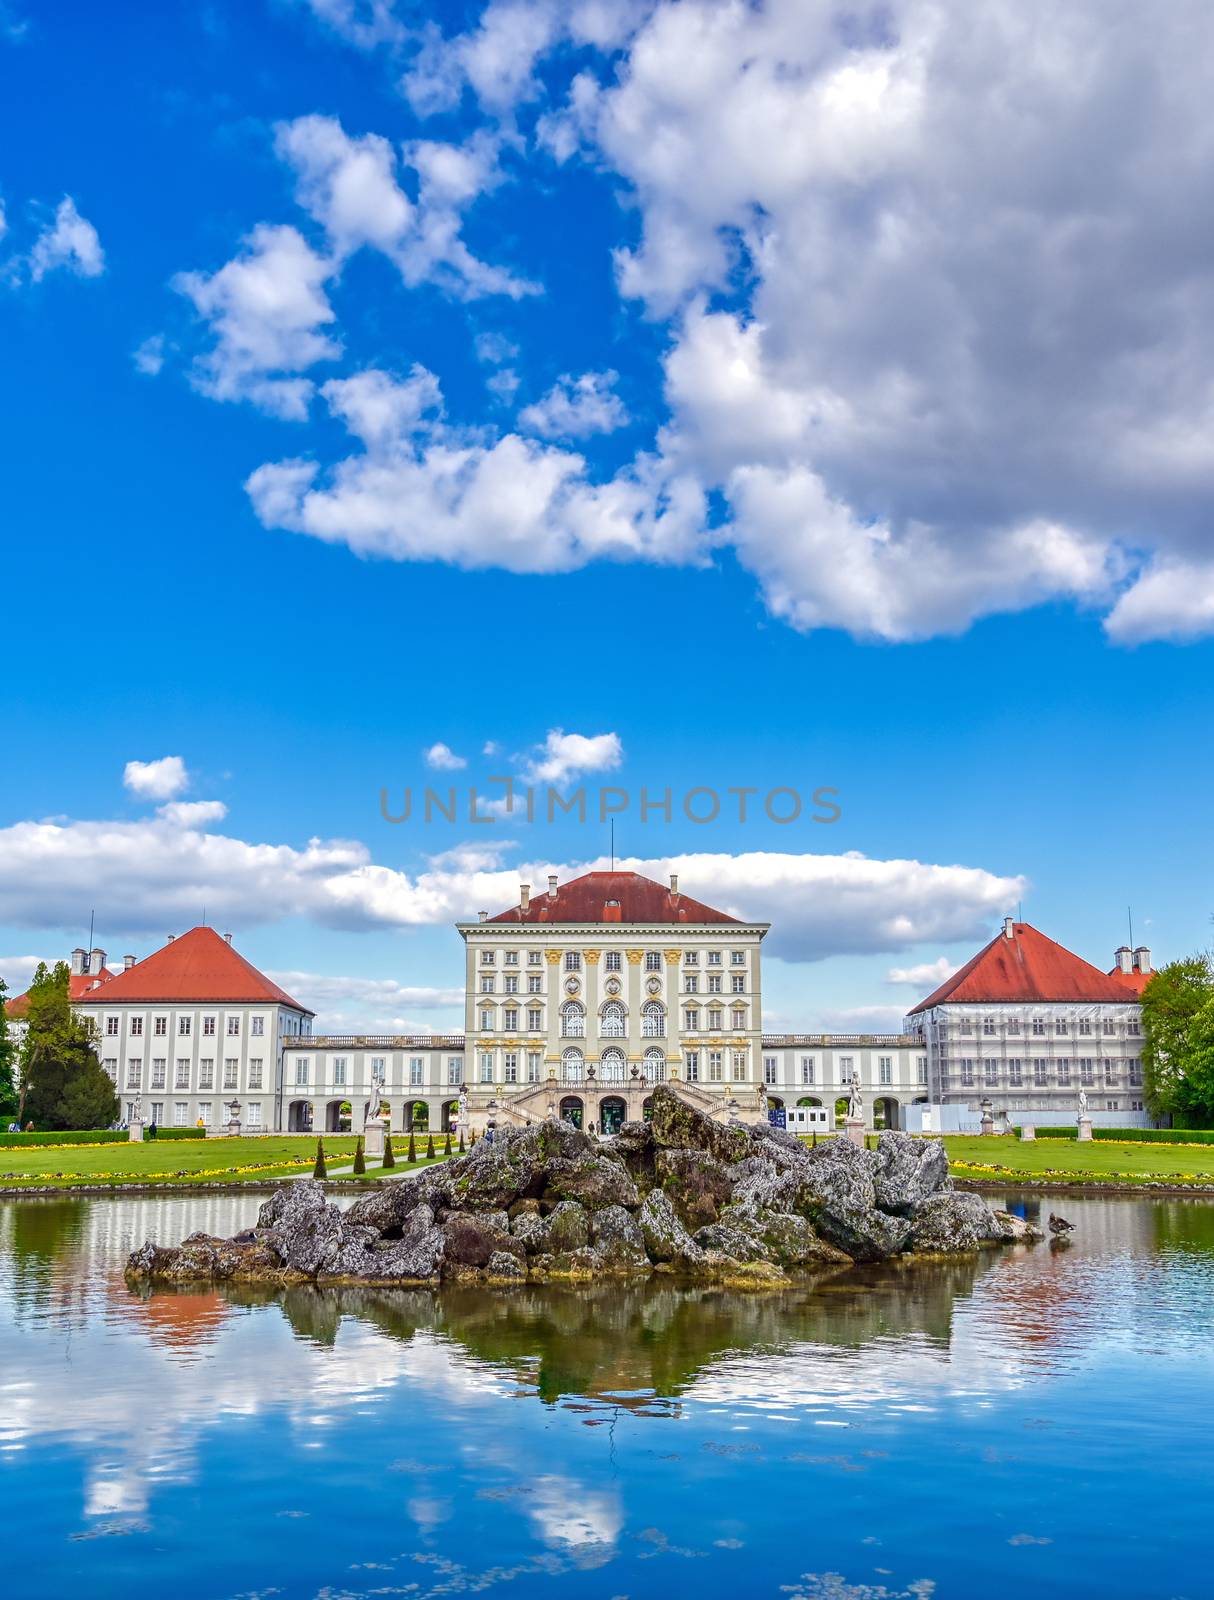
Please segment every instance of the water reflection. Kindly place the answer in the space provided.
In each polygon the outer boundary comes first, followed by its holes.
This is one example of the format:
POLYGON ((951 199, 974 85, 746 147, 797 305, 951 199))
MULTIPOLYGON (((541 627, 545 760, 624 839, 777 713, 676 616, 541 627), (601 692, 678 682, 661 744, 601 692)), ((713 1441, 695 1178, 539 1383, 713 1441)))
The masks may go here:
MULTIPOLYGON (((584 1584, 616 1562, 635 1572, 626 1589, 604 1575, 602 1595, 653 1592, 637 1574, 693 1558, 706 1570, 766 1540, 771 1594, 909 1594, 925 1572, 891 1555, 931 1546, 937 1577, 965 1569, 968 1583, 999 1595, 1000 1562, 970 1570, 995 1530, 1042 1595, 1157 1593, 1135 1560, 1118 1504, 1180 1493, 1169 1472, 1200 1483, 1212 1464, 1203 1436, 1188 1437, 1182 1457, 1164 1439, 1213 1400, 1214 1205, 1199 1200, 1083 1199, 1063 1203, 1077 1230, 1069 1250, 1023 1249, 966 1260, 854 1270, 775 1297, 671 1288, 422 1292, 333 1290, 129 1292, 120 1271, 128 1251, 149 1235, 175 1240, 197 1227, 230 1234, 249 1219, 249 1196, 12 1201, 0 1207, 0 1461, 18 1505, 65 1543, 126 1534, 208 1574, 198 1593, 249 1593, 268 1584, 245 1581, 174 1507, 182 1493, 222 1507, 242 1539, 263 1544, 288 1571, 281 1592, 315 1595, 318 1551, 345 1576, 330 1594, 459 1592, 503 1582, 584 1584), (816 1541, 850 1563, 846 1580, 785 1560, 790 1535, 809 1513, 816 1541), (332 1508, 359 1492, 394 1510, 366 1550, 332 1508), (1080 1484, 1083 1516, 1053 1492, 1059 1474, 1080 1484), (1118 1554, 1101 1565, 1097 1534, 1118 1554)), ((1168 1594, 1181 1595, 1197 1535, 1172 1534, 1168 1594)), ((94 1591, 125 1593, 123 1557, 89 1556, 94 1591)), ((1164 1497, 1144 1524, 1158 1529, 1178 1514, 1164 1497)))

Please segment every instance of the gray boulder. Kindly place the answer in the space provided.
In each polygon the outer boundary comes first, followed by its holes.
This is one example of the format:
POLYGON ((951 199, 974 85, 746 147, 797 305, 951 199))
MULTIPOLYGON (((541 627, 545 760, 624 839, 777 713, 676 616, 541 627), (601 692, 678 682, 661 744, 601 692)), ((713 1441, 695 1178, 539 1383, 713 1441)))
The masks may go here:
POLYGON ((496 1251, 490 1257, 485 1268, 486 1280, 497 1283, 526 1282, 527 1272, 525 1263, 512 1253, 504 1251, 496 1251))
POLYGON ((441 1226, 445 1242, 444 1255, 447 1261, 462 1266, 485 1267, 493 1254, 503 1252, 521 1256, 525 1253, 523 1243, 482 1216, 462 1213, 454 1213, 447 1216, 441 1226))
POLYGON ((643 1246, 650 1260, 656 1263, 668 1263, 685 1270, 702 1264, 703 1250, 690 1236, 667 1194, 660 1189, 653 1189, 645 1198, 636 1219, 642 1238, 643 1246))
POLYGON ((1006 1237, 1003 1225, 999 1222, 991 1208, 980 1195, 962 1192, 936 1194, 923 1203, 914 1214, 911 1247, 917 1251, 953 1253, 975 1250, 984 1242, 1002 1242, 1006 1237))
POLYGON ((702 1150, 725 1163, 737 1162, 750 1152, 751 1132, 745 1126, 717 1123, 681 1099, 667 1085, 657 1085, 652 1098, 651 1129, 658 1148, 702 1150))
POLYGON ((649 1271, 649 1261, 645 1250, 644 1237, 637 1221, 622 1205, 612 1205, 595 1212, 591 1219, 591 1234, 594 1253, 604 1267, 616 1271, 649 1271))
POLYGON ((553 1253, 560 1253, 579 1249, 589 1245, 591 1238, 590 1219, 585 1208, 578 1201, 568 1200, 559 1203, 542 1222, 543 1232, 541 1249, 553 1253))
POLYGON ((552 1204, 566 1199, 578 1201, 592 1212, 608 1207, 619 1206, 635 1209, 640 1203, 640 1196, 635 1184, 624 1167, 617 1162, 594 1154, 585 1154, 572 1159, 561 1158, 549 1161, 544 1169, 544 1200, 552 1204))
POLYGON ((730 1208, 721 1220, 703 1227, 694 1234, 694 1242, 704 1251, 706 1256, 719 1255, 735 1261, 757 1261, 772 1263, 775 1257, 755 1232, 747 1224, 753 1214, 741 1208, 730 1208))
POLYGON ((935 1194, 952 1189, 946 1152, 941 1141, 917 1139, 898 1131, 887 1130, 880 1135, 876 1155, 874 1183, 875 1201, 879 1208, 890 1213, 910 1217, 918 1207, 935 1194))
POLYGON ((716 1220, 722 1206, 730 1199, 732 1191, 731 1173, 738 1168, 728 1168, 715 1157, 699 1149, 661 1149, 656 1152, 654 1170, 655 1178, 670 1199, 675 1211, 687 1229, 693 1231, 716 1220))
POLYGON ((435 1224, 434 1213, 428 1205, 418 1205, 410 1212, 398 1232, 391 1237, 382 1236, 373 1228, 344 1223, 338 1253, 327 1270, 332 1275, 386 1283, 429 1282, 438 1280, 443 1262, 446 1242, 443 1230, 435 1224))
POLYGON ((303 1179, 279 1189, 259 1210, 258 1232, 273 1248, 285 1266, 310 1278, 330 1269, 340 1250, 343 1219, 339 1209, 326 1201, 323 1185, 317 1180, 303 1179))

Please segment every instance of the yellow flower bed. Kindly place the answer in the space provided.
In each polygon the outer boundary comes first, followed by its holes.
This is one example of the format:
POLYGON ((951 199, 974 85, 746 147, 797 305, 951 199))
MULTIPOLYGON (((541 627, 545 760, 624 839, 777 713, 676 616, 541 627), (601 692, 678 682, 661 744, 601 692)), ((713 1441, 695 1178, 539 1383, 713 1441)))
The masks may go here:
POLYGON ((0 1176, 0 1184, 16 1181, 36 1182, 49 1179, 76 1178, 95 1180, 122 1179, 134 1182, 182 1177, 197 1178, 236 1174, 244 1174, 287 1167, 311 1167, 315 1160, 309 1157, 297 1160, 283 1159, 243 1166, 212 1169, 178 1169, 163 1172, 101 1171, 91 1171, 84 1173, 56 1172, 7 1173, 0 1176))
POLYGON ((1214 1182, 1214 1175, 1209 1172, 1197 1173, 1184 1173, 1172 1172, 1154 1175, 1141 1173, 1114 1171, 1095 1171, 1071 1168, 1057 1169, 1017 1169, 998 1163, 978 1163, 952 1158, 949 1167, 977 1172, 992 1172, 1030 1182, 1034 1179, 1055 1176, 1065 1178, 1089 1178, 1098 1182, 1107 1179, 1122 1179, 1140 1182, 1167 1182, 1179 1180, 1209 1184, 1214 1182))

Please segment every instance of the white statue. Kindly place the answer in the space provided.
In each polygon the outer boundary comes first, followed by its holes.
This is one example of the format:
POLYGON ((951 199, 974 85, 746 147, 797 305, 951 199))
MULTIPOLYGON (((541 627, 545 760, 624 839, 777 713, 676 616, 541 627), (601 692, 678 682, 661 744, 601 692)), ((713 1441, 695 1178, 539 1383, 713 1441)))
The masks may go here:
POLYGON ((848 1119, 863 1121, 864 1117, 864 1111, 860 1083, 858 1075, 854 1074, 849 1088, 848 1119))
POLYGON ((1078 1097, 1078 1104, 1079 1120, 1083 1120, 1087 1117, 1088 1103, 1088 1097, 1084 1088, 1080 1086, 1078 1097))

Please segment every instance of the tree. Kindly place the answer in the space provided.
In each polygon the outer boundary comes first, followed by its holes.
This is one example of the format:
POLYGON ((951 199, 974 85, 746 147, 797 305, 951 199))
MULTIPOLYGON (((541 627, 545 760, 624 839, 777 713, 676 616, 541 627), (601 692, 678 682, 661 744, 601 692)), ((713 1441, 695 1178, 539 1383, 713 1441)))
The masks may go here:
POLYGON ((450 1131, 448 1131, 445 1139, 444 1156, 448 1158, 452 1156, 452 1139, 450 1131))
POLYGON ((353 1165, 353 1174, 358 1175, 365 1174, 366 1169, 363 1142, 361 1135, 357 1141, 353 1165))
POLYGON ((9 1033, 6 1009, 7 985, 0 977, 0 1120, 8 1121, 14 1118, 18 1111, 18 1098, 14 1072, 15 1048, 9 1033))
POLYGON ((382 1163, 383 1169, 391 1169, 395 1167, 396 1163, 390 1134, 386 1134, 384 1148, 382 1163))
POLYGON ((435 1149, 433 1137, 431 1134, 427 1139, 426 1154, 426 1160, 433 1160, 435 1156, 435 1149))
POLYGON ((1214 1125, 1214 960, 1209 953, 1201 953, 1167 964, 1150 978, 1142 995, 1144 1098, 1153 1115, 1172 1114, 1182 1126, 1203 1127, 1214 1125))
POLYGON ((407 1152, 407 1160, 411 1165, 417 1161, 415 1136, 414 1132, 411 1128, 407 1152))
POLYGON ((28 1028, 21 1056, 19 1084, 20 1102, 19 1117, 22 1122, 29 1120, 51 1130, 105 1127, 117 1119, 119 1106, 114 1087, 99 1061, 94 1046, 93 1023, 75 1016, 70 1003, 68 965, 61 962, 50 970, 41 962, 29 990, 28 1028))
POLYGON ((318 1138, 316 1156, 312 1178, 319 1179, 327 1179, 327 1168, 322 1139, 318 1138))

